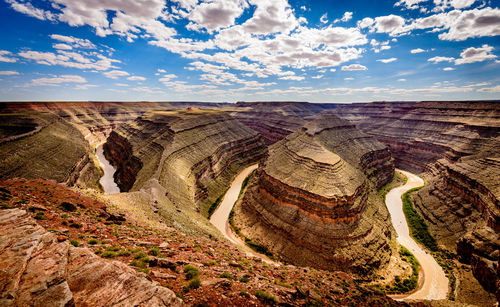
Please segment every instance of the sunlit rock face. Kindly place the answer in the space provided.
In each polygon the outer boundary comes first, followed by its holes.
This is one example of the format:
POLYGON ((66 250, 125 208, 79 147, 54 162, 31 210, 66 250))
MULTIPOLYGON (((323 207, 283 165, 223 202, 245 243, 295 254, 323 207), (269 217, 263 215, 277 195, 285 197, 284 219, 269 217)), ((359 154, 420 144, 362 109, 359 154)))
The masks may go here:
POLYGON ((397 167, 423 174, 427 185, 416 193, 415 204, 421 216, 425 217, 431 232, 441 246, 459 254, 463 262, 471 264, 473 273, 486 290, 496 293, 499 298, 500 272, 498 268, 500 240, 500 143, 500 101, 487 101, 414 102, 394 103, 385 102, 347 105, 335 110, 336 114, 357 124, 358 128, 387 145, 391 151, 397 167))
POLYGON ((235 174, 243 167, 259 160, 266 151, 266 147, 260 135, 224 112, 215 110, 204 110, 190 108, 186 110, 168 111, 151 111, 113 131, 104 146, 105 153, 117 168, 116 181, 123 191, 135 191, 151 185, 153 181, 165 189, 165 193, 172 203, 179 206, 199 206, 202 213, 206 213, 208 206, 224 193, 235 174))
POLYGON ((235 210, 235 226, 239 228, 243 235, 264 246, 281 259, 295 264, 363 273, 386 262, 390 255, 391 228, 387 210, 375 194, 376 186, 382 185, 392 178, 394 170, 392 159, 386 147, 374 139, 357 130, 354 125, 333 115, 322 115, 298 131, 270 147, 268 154, 259 167, 240 203, 235 210))

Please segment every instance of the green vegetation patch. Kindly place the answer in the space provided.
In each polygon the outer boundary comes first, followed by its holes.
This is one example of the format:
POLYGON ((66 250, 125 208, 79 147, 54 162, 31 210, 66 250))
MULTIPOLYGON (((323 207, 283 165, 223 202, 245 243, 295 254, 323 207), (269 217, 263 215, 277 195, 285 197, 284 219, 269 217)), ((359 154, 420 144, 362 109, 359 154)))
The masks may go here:
POLYGON ((212 215, 218 207, 224 196, 224 194, 223 194, 219 196, 213 204, 209 207, 208 212, 208 219, 210 219, 212 215))
POLYGON ((435 240, 433 236, 429 233, 428 227, 425 223, 424 219, 420 216, 414 208, 410 199, 410 194, 413 192, 418 191, 421 187, 410 189, 410 190, 403 194, 402 198, 403 204, 403 210, 410 229, 410 233, 412 237, 427 248, 432 251, 437 251, 437 245, 435 240))
POLYGON ((277 304, 278 301, 277 301, 276 297, 262 290, 257 290, 255 294, 255 296, 263 302, 271 305, 277 304))

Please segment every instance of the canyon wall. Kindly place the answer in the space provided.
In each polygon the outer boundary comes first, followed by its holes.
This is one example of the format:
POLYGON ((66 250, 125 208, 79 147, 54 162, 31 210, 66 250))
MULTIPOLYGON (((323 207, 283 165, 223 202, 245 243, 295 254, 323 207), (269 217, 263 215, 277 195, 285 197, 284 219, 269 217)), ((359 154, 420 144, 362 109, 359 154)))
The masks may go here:
POLYGON ((315 104, 304 102, 280 102, 267 101, 263 102, 239 102, 227 110, 231 115, 247 126, 260 133, 268 145, 272 144, 284 138, 290 134, 300 129, 307 121, 311 120, 323 111, 335 108, 338 105, 330 104, 315 104))
POLYGON ((156 182, 165 189, 165 194, 174 205, 191 207, 196 204, 202 214, 207 215, 209 206, 224 193, 235 174, 243 167, 259 160, 265 152, 266 148, 261 136, 224 112, 213 110, 200 110, 193 107, 186 110, 170 111, 153 111, 146 113, 133 121, 122 125, 111 133, 104 147, 105 153, 117 169, 115 176, 117 182, 122 191, 137 191, 156 182))
POLYGON ((500 102, 420 102, 355 104, 341 107, 335 110, 337 114, 356 123, 361 130, 371 135, 389 147, 395 159, 395 166, 422 174, 426 180, 426 186, 414 195, 414 201, 418 211, 426 220, 431 232, 442 247, 457 253, 464 262, 471 263, 474 275, 487 290, 499 293, 500 277, 498 266, 500 245, 500 157, 500 102))
POLYGON ((342 270, 365 274, 387 262, 391 253, 389 243, 392 236, 389 216, 387 210, 376 193, 375 186, 381 186, 393 177, 394 167, 390 154, 386 147, 371 137, 357 130, 354 125, 331 114, 324 114, 283 140, 269 147, 269 153, 259 167, 241 201, 235 206, 234 225, 244 236, 265 247, 280 259, 296 264, 334 270, 342 270))

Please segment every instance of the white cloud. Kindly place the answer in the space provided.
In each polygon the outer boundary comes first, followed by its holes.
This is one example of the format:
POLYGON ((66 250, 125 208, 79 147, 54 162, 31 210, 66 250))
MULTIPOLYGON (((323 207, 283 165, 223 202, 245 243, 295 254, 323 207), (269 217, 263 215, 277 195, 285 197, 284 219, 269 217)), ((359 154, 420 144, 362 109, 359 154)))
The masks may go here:
POLYGON ((452 67, 446 67, 442 69, 444 70, 442 71, 453 71, 456 69, 452 67))
POLYGON ((475 1, 476 0, 434 0, 435 7, 433 10, 434 12, 443 11, 450 8, 458 9, 462 9, 470 7, 475 1))
POLYGON ((300 7, 301 10, 306 11, 307 10, 306 5, 305 7, 304 5, 300 7))
POLYGON ((166 70, 162 69, 158 69, 156 70, 160 73, 166 73, 166 70))
POLYGON ((325 24, 329 22, 328 21, 327 13, 323 14, 320 18, 320 22, 325 24))
POLYGON ((196 30, 205 29, 210 33, 216 30, 230 26, 234 24, 236 18, 242 14, 244 9, 249 5, 244 1, 231 1, 217 0, 210 2, 204 2, 198 5, 188 14, 187 18, 193 22, 187 27, 196 30))
POLYGON ((346 81, 351 81, 355 79, 351 77, 347 77, 343 79, 346 81))
POLYGON ((410 25, 405 27, 405 31, 433 28, 432 32, 441 32, 447 30, 447 32, 440 33, 438 36, 440 40, 459 41, 463 41, 469 38, 500 35, 500 8, 485 7, 485 8, 461 11, 455 10, 449 12, 432 15, 428 17, 415 19, 410 25))
POLYGON ((12 70, 8 71, 0 71, 0 75, 6 76, 19 75, 19 72, 15 71, 11 71, 12 70))
POLYGON ((278 79, 285 80, 289 80, 300 81, 305 79, 305 77, 301 76, 297 76, 293 75, 291 76, 287 76, 281 77, 278 79))
POLYGON ((263 34, 267 35, 278 32, 287 34, 299 25, 294 13, 287 0, 275 0, 271 1, 263 0, 248 0, 249 4, 257 6, 253 16, 242 25, 245 31, 254 34, 263 34))
POLYGON ((119 83, 115 83, 116 86, 124 87, 128 87, 129 85, 130 84, 119 83))
POLYGON ((18 60, 15 58, 10 57, 13 55, 10 51, 2 50, 0 50, 0 62, 14 63, 18 60))
POLYGON ((336 23, 341 22, 346 22, 352 19, 353 13, 354 12, 350 12, 348 11, 344 13, 343 17, 339 19, 336 19, 332 22, 336 23))
MULTIPOLYGON (((96 49, 96 47, 90 40, 77 38, 70 36, 66 36, 57 34, 53 34, 49 36, 55 40, 61 41, 65 43, 73 48, 92 49, 96 49)), ((60 49, 64 49, 62 48, 57 48, 60 49)))
POLYGON ((331 70, 330 68, 330 72, 336 72, 336 69, 332 68, 331 70))
POLYGON ((500 85, 495 85, 497 86, 486 88, 481 88, 476 91, 480 92, 495 93, 500 93, 500 85))
POLYGON ((86 90, 90 88, 97 87, 98 87, 98 85, 86 84, 79 84, 75 86, 75 90, 86 90))
POLYGON ((16 11, 30 16, 36 18, 40 20, 55 20, 55 16, 49 11, 41 10, 43 9, 36 8, 30 3, 29 2, 25 3, 18 2, 17 0, 6 0, 6 2, 10 4, 12 8, 16 11))
POLYGON ((415 48, 417 49, 413 49, 409 52, 412 54, 414 54, 426 52, 426 50, 419 48, 415 48))
POLYGON ((495 59, 497 56, 491 53, 494 48, 486 44, 485 44, 478 48, 472 47, 468 48, 461 52, 461 57, 455 60, 455 64, 458 65, 484 61, 490 59, 495 59))
POLYGON ((313 76, 310 78, 315 79, 319 79, 323 78, 324 75, 320 74, 320 75, 313 76))
POLYGON ((403 78, 396 80, 399 82, 406 82, 407 80, 403 78))
POLYGON ((431 58, 430 58, 426 61, 432 62, 436 64, 436 63, 445 62, 451 62, 455 61, 455 58, 451 57, 436 56, 431 58))
POLYGON ((401 34, 407 31, 403 27, 405 23, 405 19, 403 17, 391 14, 392 15, 376 17, 374 20, 374 23, 372 27, 373 30, 376 30, 377 33, 387 33, 392 36, 401 34))
POLYGON ((129 73, 125 71, 116 70, 113 70, 102 73, 107 77, 113 79, 117 79, 119 77, 128 76, 129 74, 129 73))
POLYGON ((83 69, 93 69, 101 71, 112 68, 114 62, 121 62, 118 60, 111 59, 99 54, 92 57, 86 57, 79 53, 66 51, 62 50, 58 50, 57 53, 48 52, 28 51, 19 52, 18 55, 26 59, 34 60, 36 63, 50 66, 57 65, 74 68, 83 69))
POLYGON ((420 6, 419 4, 423 2, 427 2, 429 0, 400 0, 393 5, 396 6, 403 6, 407 9, 412 9, 412 10, 420 8, 420 6))
POLYGON ((393 57, 392 58, 384 59, 378 59, 377 61, 381 62, 385 64, 393 62, 397 60, 397 58, 393 57))
POLYGON ((87 81, 86 79, 80 76, 76 75, 62 75, 58 76, 49 78, 40 78, 31 80, 31 84, 29 85, 38 86, 56 86, 62 83, 86 83, 87 81))
POLYGON ((342 66, 341 70, 344 71, 358 71, 367 70, 367 67, 359 64, 351 64, 347 66, 342 66))
POLYGON ((57 43, 59 44, 54 44, 51 46, 55 49, 69 50, 73 49, 72 46, 68 45, 69 44, 57 43))
POLYGON ((145 77, 137 76, 130 76, 132 77, 128 77, 127 80, 134 81, 145 81, 146 79, 145 77))

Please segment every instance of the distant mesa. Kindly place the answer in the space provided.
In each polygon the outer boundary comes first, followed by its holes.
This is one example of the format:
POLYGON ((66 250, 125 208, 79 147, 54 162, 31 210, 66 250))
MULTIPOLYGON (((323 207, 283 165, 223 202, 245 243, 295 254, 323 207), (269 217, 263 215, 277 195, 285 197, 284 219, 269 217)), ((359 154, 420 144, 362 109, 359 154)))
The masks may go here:
POLYGON ((326 269, 351 271, 357 273, 365 273, 387 262, 391 253, 389 244, 392 236, 388 212, 374 192, 376 186, 380 186, 392 179, 394 168, 391 156, 387 148, 373 138, 357 130, 354 125, 331 114, 326 114, 307 124, 301 129, 269 147, 269 153, 260 165, 241 202, 235 207, 234 224, 244 236, 265 247, 281 259, 295 264, 326 269))

